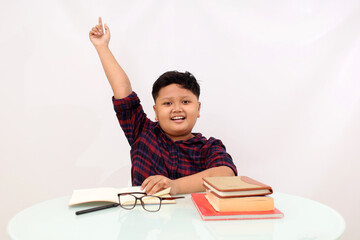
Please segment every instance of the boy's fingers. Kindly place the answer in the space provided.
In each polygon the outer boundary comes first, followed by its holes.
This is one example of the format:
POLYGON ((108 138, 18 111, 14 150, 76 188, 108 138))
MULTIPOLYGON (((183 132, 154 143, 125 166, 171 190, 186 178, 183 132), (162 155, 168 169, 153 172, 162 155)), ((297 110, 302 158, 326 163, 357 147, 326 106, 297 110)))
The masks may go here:
POLYGON ((156 192, 157 187, 156 186, 159 182, 162 179, 158 177, 160 176, 150 176, 144 181, 141 187, 146 189, 145 192, 150 195, 156 192))
POLYGON ((161 185, 163 185, 158 182, 159 183, 155 184, 149 193, 149 195, 152 195, 161 190, 162 189, 161 185))
POLYGON ((171 180, 165 177, 161 178, 160 179, 152 189, 151 191, 151 195, 156 193, 171 186, 171 180))
POLYGON ((110 30, 108 26, 106 25, 108 24, 104 24, 105 30, 105 34, 108 35, 110 34, 110 30))
POLYGON ((103 31, 102 26, 97 25, 96 28, 99 33, 103 33, 103 31))
POLYGON ((149 194, 154 191, 153 190, 153 189, 157 182, 158 182, 156 178, 151 178, 149 182, 147 183, 145 192, 148 194, 149 194))
POLYGON ((89 32, 89 35, 93 36, 91 35, 96 35, 96 31, 92 30, 89 32))
POLYGON ((147 179, 145 179, 141 185, 141 188, 142 190, 145 189, 146 186, 148 181, 148 177, 147 179))
POLYGON ((149 177, 145 179, 141 185, 141 189, 144 190, 146 188, 148 188, 148 185, 151 180, 153 177, 154 176, 149 176, 149 177))
POLYGON ((154 184, 150 190, 150 191, 147 192, 148 195, 152 195, 159 191, 161 188, 161 184, 158 182, 154 184))
POLYGON ((169 179, 163 176, 158 176, 157 178, 153 180, 154 185, 150 188, 149 195, 152 195, 159 191, 164 189, 170 186, 169 179))
POLYGON ((96 26, 92 28, 91 31, 92 32, 95 34, 101 33, 97 26, 96 26))
POLYGON ((100 17, 99 16, 98 25, 102 26, 102 18, 100 17))

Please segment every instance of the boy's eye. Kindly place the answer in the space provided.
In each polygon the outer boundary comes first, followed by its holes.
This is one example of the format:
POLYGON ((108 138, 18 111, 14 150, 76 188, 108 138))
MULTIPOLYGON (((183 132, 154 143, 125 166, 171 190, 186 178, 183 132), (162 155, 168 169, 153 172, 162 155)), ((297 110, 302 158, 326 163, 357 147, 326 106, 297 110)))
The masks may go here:
POLYGON ((167 106, 171 105, 171 102, 164 102, 163 105, 167 105, 167 106))
POLYGON ((184 100, 183 103, 186 104, 190 103, 190 101, 188 100, 184 100))

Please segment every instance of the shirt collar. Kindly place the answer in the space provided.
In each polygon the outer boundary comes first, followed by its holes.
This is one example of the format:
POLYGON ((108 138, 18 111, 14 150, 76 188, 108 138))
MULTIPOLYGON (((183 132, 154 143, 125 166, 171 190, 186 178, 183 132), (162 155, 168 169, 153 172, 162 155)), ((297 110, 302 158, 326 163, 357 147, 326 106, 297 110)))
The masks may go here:
POLYGON ((203 145, 206 141, 206 140, 202 135, 201 133, 191 133, 195 136, 194 137, 185 141, 182 141, 184 140, 174 142, 168 137, 160 126, 158 122, 156 122, 155 127, 155 128, 159 135, 159 137, 163 138, 166 142, 173 143, 177 143, 190 144, 203 143, 203 145))

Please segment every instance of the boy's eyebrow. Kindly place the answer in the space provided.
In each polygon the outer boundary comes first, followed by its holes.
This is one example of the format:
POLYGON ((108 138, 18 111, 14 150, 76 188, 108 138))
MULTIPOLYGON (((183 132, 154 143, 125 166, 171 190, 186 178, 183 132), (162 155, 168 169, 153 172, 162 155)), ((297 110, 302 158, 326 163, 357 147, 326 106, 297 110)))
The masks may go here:
POLYGON ((159 99, 161 100, 169 100, 173 98, 171 97, 165 97, 163 98, 159 99))
MULTIPOLYGON (((175 97, 165 97, 163 98, 159 99, 161 100, 170 100, 174 98, 175 97)), ((185 98, 189 98, 192 96, 186 95, 178 97, 181 99, 185 98)))

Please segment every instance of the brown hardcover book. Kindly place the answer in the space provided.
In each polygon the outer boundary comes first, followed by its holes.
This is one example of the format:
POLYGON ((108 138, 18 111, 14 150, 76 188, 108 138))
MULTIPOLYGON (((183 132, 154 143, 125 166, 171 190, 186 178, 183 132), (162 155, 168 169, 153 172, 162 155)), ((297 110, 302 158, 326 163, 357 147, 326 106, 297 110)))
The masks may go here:
POLYGON ((274 210, 274 201, 272 197, 266 196, 243 197, 221 198, 218 197, 209 190, 206 190, 206 197, 211 205, 213 206, 215 210, 220 212, 239 211, 269 211, 274 210))
POLYGON ((224 176, 222 177, 207 177, 203 178, 205 188, 211 190, 216 196, 225 198, 228 197, 239 197, 256 196, 260 196, 267 195, 273 193, 273 191, 271 187, 258 181, 246 176, 224 176))

